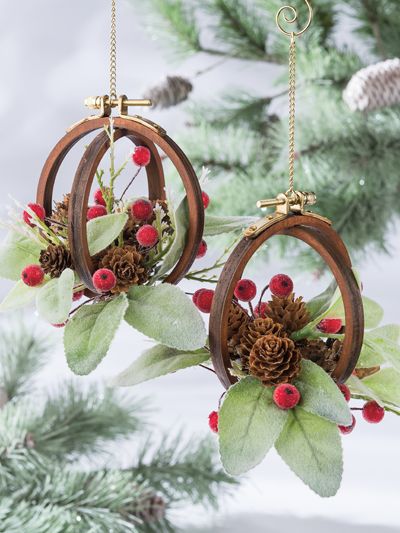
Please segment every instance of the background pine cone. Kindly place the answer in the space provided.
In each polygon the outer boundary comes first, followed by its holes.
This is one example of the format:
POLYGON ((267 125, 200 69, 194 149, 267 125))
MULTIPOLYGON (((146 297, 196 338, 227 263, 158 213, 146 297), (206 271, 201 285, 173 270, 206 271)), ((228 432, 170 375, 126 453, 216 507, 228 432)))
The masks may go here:
MULTIPOLYGON (((65 194, 62 201, 56 203, 51 216, 52 220, 59 222, 63 225, 68 225, 68 212, 70 200, 70 194, 65 194)), ((51 226, 55 232, 56 231, 63 227, 55 224, 51 226)))
POLYGON ((65 246, 61 245, 49 245, 46 249, 41 251, 39 259, 40 264, 45 273, 49 275, 53 278, 56 278, 60 277, 63 271, 68 268, 73 268, 72 263, 71 253, 65 246))
POLYGON ((166 513, 167 505, 163 498, 155 494, 150 494, 144 497, 138 504, 136 509, 134 510, 133 514, 142 520, 146 524, 157 522, 161 521, 165 517, 166 513))
POLYGON ((239 333, 241 326, 247 325, 250 319, 249 316, 241 306, 232 302, 230 309, 228 320, 228 350, 231 358, 236 358, 237 354, 236 351, 236 347, 240 342, 240 333, 239 333))
POLYGON ((276 336, 285 336, 282 325, 274 322, 271 318, 257 318, 253 321, 249 321, 241 326, 238 333, 239 343, 236 347, 236 352, 241 358, 243 369, 249 369, 249 357, 255 342, 262 337, 270 334, 276 336))
POLYGON ((342 344, 339 340, 335 340, 331 346, 328 346, 322 339, 315 339, 313 340, 306 340, 297 344, 303 358, 311 361, 317 364, 329 374, 331 375, 335 370, 339 360, 342 348, 342 344))
POLYGON ((252 349, 249 360, 249 369, 251 374, 261 380, 264 385, 269 386, 275 386, 282 383, 290 383, 299 375, 301 367, 301 353, 296 347, 293 341, 287 337, 279 337, 275 335, 265 335, 257 340, 252 349))
POLYGON ((178 105, 180 103, 188 99, 189 95, 193 89, 192 83, 188 80, 180 76, 168 76, 165 81, 158 85, 147 90, 146 93, 146 98, 152 99, 153 108, 158 108, 163 109, 178 105))
POLYGON ((149 275, 145 265, 143 255, 139 252, 135 246, 126 245, 122 247, 115 246, 110 248, 100 259, 98 268, 106 268, 112 271, 115 275, 117 279, 117 283, 115 287, 111 292, 116 293, 127 292, 131 286, 143 284, 147 281, 149 275))
POLYGON ((302 297, 295 298, 294 292, 287 297, 281 298, 272 295, 272 299, 269 303, 268 315, 276 322, 282 324, 285 330, 289 335, 294 332, 298 331, 308 324, 310 320, 310 316, 302 297))

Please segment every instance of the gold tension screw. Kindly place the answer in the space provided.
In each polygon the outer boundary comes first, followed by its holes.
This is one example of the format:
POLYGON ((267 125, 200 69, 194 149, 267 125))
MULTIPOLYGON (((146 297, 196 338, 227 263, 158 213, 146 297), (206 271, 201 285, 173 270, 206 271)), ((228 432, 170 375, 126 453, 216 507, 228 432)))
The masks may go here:
POLYGON ((299 213, 303 213, 306 206, 314 205, 316 203, 317 199, 315 194, 311 192, 293 191, 294 192, 283 193, 279 194, 275 199, 262 200, 256 203, 258 208, 264 208, 275 207, 277 213, 287 215, 292 212, 299 213))
POLYGON ((111 114, 112 108, 118 107, 121 115, 128 115, 128 108, 131 107, 152 106, 151 100, 147 99, 128 99, 126 95, 123 95, 118 98, 111 98, 107 95, 102 96, 90 96, 84 100, 84 105, 90 109, 100 110, 102 116, 108 116, 111 114))

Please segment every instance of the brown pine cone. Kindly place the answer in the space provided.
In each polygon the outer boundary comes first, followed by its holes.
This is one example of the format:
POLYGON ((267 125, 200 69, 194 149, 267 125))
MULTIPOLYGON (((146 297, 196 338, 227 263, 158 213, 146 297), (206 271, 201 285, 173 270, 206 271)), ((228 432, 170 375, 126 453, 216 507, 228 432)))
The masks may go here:
POLYGON ((63 225, 68 225, 68 212, 70 200, 70 194, 65 194, 62 201, 56 203, 51 216, 52 220, 57 221, 55 222, 60 222, 60 225, 52 224, 53 230, 57 232, 60 228, 63 228, 63 225))
POLYGON ((163 498, 155 494, 150 494, 143 497, 138 503, 136 507, 133 511, 133 514, 142 520, 146 524, 162 521, 161 520, 165 517, 167 505, 163 498))
POLYGON ((330 375, 334 373, 339 360, 342 348, 342 344, 339 340, 335 340, 331 346, 328 346, 322 339, 315 339, 311 340, 306 340, 297 344, 303 358, 311 361, 317 364, 330 375))
POLYGON ((98 268, 106 268, 112 271, 115 275, 117 279, 117 283, 115 287, 111 292, 116 293, 127 292, 131 286, 144 284, 148 279, 149 274, 144 263, 144 256, 137 250, 135 246, 126 245, 122 247, 115 246, 108 249, 99 261, 98 268))
POLYGON ((123 236, 124 244, 129 245, 135 246, 138 244, 136 238, 136 234, 141 225, 133 218, 130 209, 128 215, 128 220, 124 228, 123 236))
POLYGON ((267 318, 257 318, 254 320, 244 324, 240 328, 238 333, 239 343, 236 347, 236 352, 241 358, 243 369, 248 369, 249 365, 249 359, 251 351, 256 341, 260 338, 266 335, 285 336, 282 325, 275 322, 269 317, 267 318))
POLYGON ((282 383, 290 383, 299 375, 301 368, 301 356, 300 352, 296 347, 293 341, 287 337, 280 337, 269 334, 258 339, 254 345, 250 354, 249 363, 249 370, 252 375, 260 379, 265 386, 275 386, 282 383))
POLYGON ((46 249, 41 251, 39 258, 40 264, 44 272, 54 278, 60 277, 63 271, 68 268, 73 268, 71 254, 69 250, 65 246, 61 245, 54 245, 50 244, 46 249))
POLYGON ((250 319, 248 314, 238 304, 232 303, 230 309, 228 320, 228 350, 231 358, 236 358, 236 347, 240 342, 240 334, 239 332, 242 325, 246 325, 250 319))
POLYGON ((310 320, 310 316, 302 297, 295 298, 294 292, 287 297, 281 298, 272 295, 272 299, 269 303, 268 315, 276 322, 282 324, 284 328, 289 335, 294 332, 298 331, 308 324, 310 320))

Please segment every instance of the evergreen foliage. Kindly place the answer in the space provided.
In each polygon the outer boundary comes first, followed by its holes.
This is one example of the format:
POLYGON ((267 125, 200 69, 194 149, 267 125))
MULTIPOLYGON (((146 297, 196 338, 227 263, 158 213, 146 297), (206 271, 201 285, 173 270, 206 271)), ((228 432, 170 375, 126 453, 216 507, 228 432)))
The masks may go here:
POLYGON ((218 496, 235 483, 217 464, 213 448, 208 440, 184 441, 180 435, 159 445, 151 444, 153 440, 147 429, 145 443, 132 459, 128 469, 109 462, 113 448, 133 436, 140 437, 145 427, 143 416, 147 411, 146 403, 133 400, 108 389, 93 385, 82 390, 74 381, 59 385, 55 391, 46 394, 40 387, 37 373, 47 361, 52 345, 34 328, 17 323, 8 323, 0 325, 0 387, 3 399, 0 414, 0 533, 28 533, 147 532, 172 532, 177 530, 169 518, 169 510, 187 503, 216 507, 218 496))
MULTIPOLYGON (((303 190, 312 190, 317 193, 318 203, 315 210, 333 221, 357 261, 374 251, 386 250, 386 236, 399 214, 400 206, 396 200, 400 189, 400 180, 396 165, 399 147, 400 107, 394 107, 364 114, 351 112, 343 102, 342 92, 353 74, 369 62, 400 55, 400 17, 397 1, 351 0, 347 2, 334 2, 330 0, 313 0, 314 20, 312 27, 298 42, 298 76, 296 184, 303 190), (343 29, 338 30, 344 19, 352 19, 353 35, 343 35, 343 29), (345 45, 351 37, 351 48, 345 45)), ((189 108, 191 127, 182 138, 182 145, 197 168, 206 165, 210 167, 214 179, 210 212, 234 215, 260 215, 254 200, 273 196, 287 188, 287 71, 278 70, 276 78, 277 89, 266 94, 261 91, 250 93, 238 88, 216 97, 215 102, 195 102, 189 108)), ((192 0, 190 13, 192 28, 197 37, 197 45, 190 52, 201 52, 249 61, 259 61, 287 65, 288 39, 280 34, 275 25, 275 13, 285 3, 278 0, 208 0, 204 2, 192 0)), ((168 40, 174 39, 174 46, 179 48, 180 23, 171 24, 168 40)), ((303 25, 306 15, 306 4, 300 0, 290 3, 299 9, 299 24, 303 25)), ((308 266, 319 266, 311 252, 305 252, 308 266)), ((173 4, 183 13, 189 3, 173 4)), ((159 12, 158 0, 153 0, 151 5, 159 12)), ((287 254, 289 247, 279 244, 280 249, 287 254)), ((157 23, 152 23, 153 34, 158 31, 157 23)), ((294 244, 290 240, 290 252, 294 244)))

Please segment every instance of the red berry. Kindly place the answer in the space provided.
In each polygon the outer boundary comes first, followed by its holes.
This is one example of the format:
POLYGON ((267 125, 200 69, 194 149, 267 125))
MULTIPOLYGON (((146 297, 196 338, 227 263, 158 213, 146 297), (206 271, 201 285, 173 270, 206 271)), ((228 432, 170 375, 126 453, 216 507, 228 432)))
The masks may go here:
POLYGON ((254 314, 256 318, 266 318, 268 313, 269 307, 270 306, 266 303, 264 302, 260 302, 254 309, 254 314))
POLYGON ((58 328, 64 328, 66 325, 68 321, 66 321, 66 322, 58 324, 52 324, 53 327, 58 328))
POLYGON ((149 248, 153 247, 157 243, 159 239, 159 235, 157 229, 150 225, 145 225, 138 229, 136 234, 136 238, 139 244, 144 247, 149 248))
POLYGON ((297 406, 300 401, 301 397, 299 390, 293 385, 289 384, 282 384, 277 386, 274 392, 273 397, 274 402, 280 409, 287 410, 292 409, 297 406))
POLYGON ((208 194, 204 191, 202 191, 202 197, 204 209, 207 209, 210 203, 210 199, 208 194))
POLYGON ((97 189, 94 194, 94 198, 95 204, 104 206, 105 207, 106 207, 106 203, 102 193, 101 189, 97 189))
POLYGON ((147 147, 143 146, 137 146, 134 151, 132 157, 134 164, 135 164, 140 167, 144 167, 148 165, 150 163, 151 157, 151 153, 149 149, 147 147))
POLYGON ((82 291, 78 291, 73 294, 73 298, 72 298, 74 302, 77 301, 78 301, 83 297, 84 293, 83 289, 82 291))
POLYGON ((90 207, 87 212, 87 219, 88 221, 93 219, 107 215, 107 208, 102 205, 95 205, 97 206, 90 207))
POLYGON ((209 418, 209 426, 211 430, 215 433, 218 433, 218 426, 219 416, 218 412, 214 411, 210 413, 209 418))
POLYGON ((210 313, 214 296, 214 291, 209 289, 201 289, 196 291, 192 298, 193 302, 200 311, 204 313, 210 313))
POLYGON ((351 398, 351 394, 350 390, 348 386, 344 384, 342 384, 338 385, 339 388, 343 394, 346 401, 349 402, 350 402, 351 398))
POLYGON ((317 327, 321 332, 329 334, 335 334, 339 333, 342 328, 343 324, 341 319, 329 318, 325 318, 327 319, 324 319, 319 323, 317 327))
MULTIPOLYGON (((46 214, 44 208, 39 204, 33 203, 29 203, 28 206, 35 214, 40 220, 44 221, 46 214)), ((32 223, 32 216, 28 211, 24 211, 23 214, 23 219, 25 223, 32 227, 34 227, 35 223, 32 223)))
POLYGON ((196 257, 196 259, 198 259, 202 258, 206 255, 208 247, 207 248, 207 244, 203 239, 201 243, 200 243, 196 257))
POLYGON ((271 293, 275 296, 282 298, 289 296, 293 290, 293 282, 290 277, 284 274, 278 274, 273 277, 270 281, 269 286, 271 293))
POLYGON ((131 213, 134 219, 140 222, 144 222, 149 220, 153 215, 154 212, 152 203, 148 200, 144 198, 136 200, 131 207, 131 213))
POLYGON ((95 272, 92 278, 93 284, 96 289, 101 292, 108 292, 114 288, 117 282, 116 277, 112 271, 104 268, 105 269, 100 269, 95 272))
POLYGON ((349 426, 338 426, 339 429, 342 434, 345 435, 352 433, 356 425, 356 419, 353 414, 352 419, 352 424, 349 426))
POLYGON ((381 422, 385 415, 385 409, 378 404, 378 403, 374 401, 370 401, 364 405, 362 413, 364 419, 368 422, 373 424, 377 424, 381 422))
POLYGON ((40 266, 36 265, 29 265, 22 270, 21 277, 22 281, 27 285, 31 287, 35 287, 39 285, 43 282, 44 278, 44 271, 40 266))
POLYGON ((257 288, 254 282, 250 280, 246 279, 242 279, 237 282, 234 292, 235 296, 238 300, 248 302, 254 299, 257 292, 257 288))

